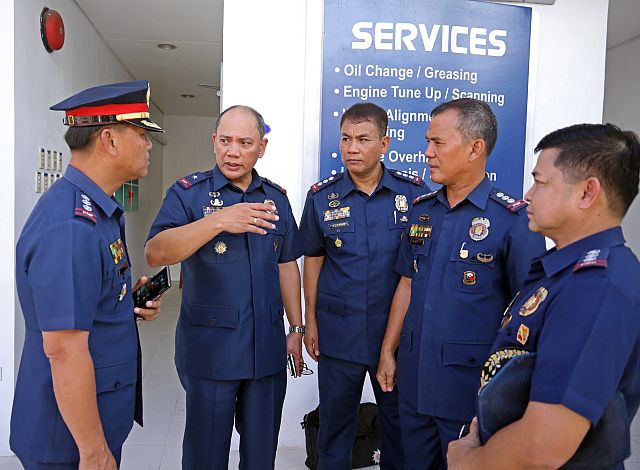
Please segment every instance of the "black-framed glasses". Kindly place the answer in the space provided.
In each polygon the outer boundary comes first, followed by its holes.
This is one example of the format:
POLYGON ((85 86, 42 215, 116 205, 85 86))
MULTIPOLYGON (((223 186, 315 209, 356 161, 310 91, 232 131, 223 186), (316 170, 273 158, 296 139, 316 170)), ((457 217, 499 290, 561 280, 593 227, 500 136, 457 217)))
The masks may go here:
MULTIPOLYGON (((296 377, 295 360, 292 354, 288 354, 287 365, 289 372, 292 377, 296 377)), ((308 368, 307 364, 303 360, 301 364, 300 376, 313 375, 314 371, 308 368)))

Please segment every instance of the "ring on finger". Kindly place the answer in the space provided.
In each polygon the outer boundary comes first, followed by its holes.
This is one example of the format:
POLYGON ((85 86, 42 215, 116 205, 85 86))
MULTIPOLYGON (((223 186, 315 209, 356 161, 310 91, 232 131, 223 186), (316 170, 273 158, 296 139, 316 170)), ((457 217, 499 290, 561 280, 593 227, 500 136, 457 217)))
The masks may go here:
POLYGON ((257 223, 257 217, 254 217, 253 220, 253 224, 256 225, 257 223))

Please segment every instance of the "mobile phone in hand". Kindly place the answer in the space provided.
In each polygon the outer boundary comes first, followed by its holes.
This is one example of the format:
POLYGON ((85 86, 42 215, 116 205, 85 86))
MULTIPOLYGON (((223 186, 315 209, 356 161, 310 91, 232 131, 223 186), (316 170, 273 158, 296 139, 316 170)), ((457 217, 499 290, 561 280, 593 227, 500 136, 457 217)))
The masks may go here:
POLYGON ((171 287, 171 282, 169 269, 168 265, 159 272, 150 278, 149 277, 148 281, 133 292, 134 303, 135 307, 145 308, 147 301, 156 299, 171 287))

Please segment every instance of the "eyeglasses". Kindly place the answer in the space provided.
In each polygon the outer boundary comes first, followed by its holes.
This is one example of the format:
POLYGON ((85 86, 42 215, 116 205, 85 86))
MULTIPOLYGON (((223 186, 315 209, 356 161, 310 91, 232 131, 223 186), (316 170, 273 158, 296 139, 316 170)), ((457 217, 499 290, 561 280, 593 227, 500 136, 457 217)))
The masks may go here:
MULTIPOLYGON (((296 378, 295 360, 292 354, 288 354, 287 367, 291 376, 296 378)), ((300 376, 313 375, 314 371, 308 368, 307 364, 302 361, 301 366, 300 372, 300 376)))

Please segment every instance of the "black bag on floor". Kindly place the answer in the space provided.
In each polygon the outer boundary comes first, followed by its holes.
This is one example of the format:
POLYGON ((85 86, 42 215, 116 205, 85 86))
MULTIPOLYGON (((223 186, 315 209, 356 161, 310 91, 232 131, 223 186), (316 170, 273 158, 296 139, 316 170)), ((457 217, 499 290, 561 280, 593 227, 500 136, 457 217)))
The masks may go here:
MULTIPOLYGON (((359 468, 371 466, 375 464, 374 457, 374 453, 380 449, 381 440, 378 419, 377 405, 373 403, 362 403, 359 407, 357 418, 357 428, 352 453, 352 468, 359 468)), ((318 452, 317 441, 319 426, 319 406, 317 408, 304 416, 303 421, 301 425, 304 430, 307 456, 305 464, 310 470, 316 470, 318 459, 318 452)))

